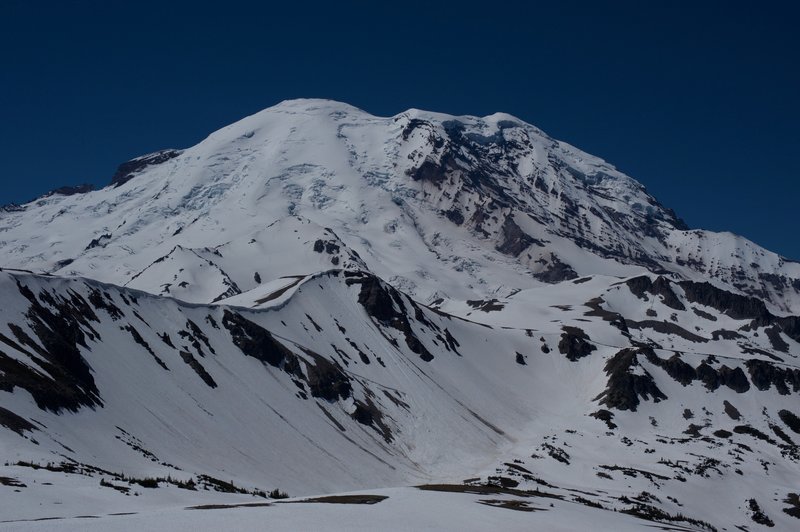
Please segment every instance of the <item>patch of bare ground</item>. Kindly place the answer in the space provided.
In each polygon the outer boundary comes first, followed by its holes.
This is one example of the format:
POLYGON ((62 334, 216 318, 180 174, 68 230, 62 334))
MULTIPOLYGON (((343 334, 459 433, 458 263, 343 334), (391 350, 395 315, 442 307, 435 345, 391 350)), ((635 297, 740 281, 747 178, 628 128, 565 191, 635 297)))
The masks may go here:
POLYGON ((210 504, 187 507, 186 510, 209 510, 226 509, 237 508, 260 507, 267 507, 272 505, 272 503, 262 502, 256 503, 227 504, 210 504))
POLYGON ((281 503, 317 503, 340 504, 363 504, 370 505, 379 503, 388 498, 389 497, 381 495, 359 494, 354 495, 339 495, 325 496, 313 498, 291 501, 281 501, 281 503))
POLYGON ((498 508, 501 508, 519 511, 529 512, 542 511, 547 511, 547 509, 534 507, 528 501, 510 500, 503 500, 488 499, 484 500, 478 500, 477 503, 498 508))
POLYGON ((522 497, 543 497, 559 499, 563 499, 563 496, 539 490, 521 490, 489 484, 476 485, 444 484, 426 484, 417 486, 419 490, 484 495, 497 495, 501 494, 522 497))

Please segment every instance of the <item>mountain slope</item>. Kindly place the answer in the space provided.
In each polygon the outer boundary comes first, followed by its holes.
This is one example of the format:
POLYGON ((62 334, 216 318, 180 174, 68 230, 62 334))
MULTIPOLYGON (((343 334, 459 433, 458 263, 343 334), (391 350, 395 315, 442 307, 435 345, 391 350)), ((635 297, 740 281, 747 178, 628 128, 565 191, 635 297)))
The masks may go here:
MULTIPOLYGON (((194 306, 89 281, 2 274, 6 306, 2 312, 3 372, 5 441, 9 446, 3 476, 23 481, 32 475, 27 464, 75 464, 84 475, 121 480, 114 476, 175 478, 211 489, 230 478, 247 490, 281 487, 297 494, 443 481, 458 484, 467 477, 516 489, 538 489, 573 503, 632 512, 640 517, 680 514, 719 525, 747 524, 749 517, 739 506, 753 496, 773 520, 792 526, 780 503, 759 496, 761 486, 770 485, 781 498, 789 498, 798 469, 796 396, 800 389, 800 319, 770 315, 762 303, 697 283, 672 284, 663 278, 636 277, 625 282, 597 279, 576 284, 556 297, 550 287, 474 308, 467 320, 422 307, 369 274, 336 270, 304 279, 287 298, 256 311, 224 306, 194 306), (708 326, 689 330, 681 327, 699 312, 708 326), (486 325, 536 317, 530 327, 486 325), (707 489, 720 492, 712 499, 700 497, 707 489), (740 489, 724 491, 735 478, 740 489)), ((32 516, 21 509, 16 518, 32 516)))
MULTIPOLYGON (((682 278, 716 280, 730 288, 761 297, 780 311, 800 310, 800 266, 731 234, 688 230, 672 211, 663 207, 636 182, 603 161, 556 140, 509 115, 497 114, 482 118, 452 116, 413 110, 388 118, 375 117, 345 104, 321 100, 287 101, 219 130, 193 148, 161 152, 123 164, 111 187, 82 194, 52 195, 1 214, 3 266, 94 278, 121 285, 176 248, 212 248, 240 241, 244 243, 276 221, 297 214, 322 227, 329 227, 378 274, 419 299, 429 301, 442 297, 463 300, 528 287, 533 277, 548 283, 587 274, 631 275, 645 271, 670 272, 682 278)), ((193 294, 181 293, 190 300, 209 301, 220 294, 193 294)), ((283 249, 282 234, 269 234, 270 243, 283 249)), ((238 285, 252 281, 252 273, 229 280, 238 285)), ((166 278, 180 277, 177 265, 166 278)), ((294 252, 308 252, 301 245, 294 252)))
POLYGON ((93 515, 98 528, 229 527, 257 530, 265 518, 284 530, 302 523, 345 529, 385 526, 577 530, 599 525, 635 530, 651 526, 675 530, 792 529, 797 525, 800 424, 800 266, 732 234, 690 230, 635 181, 606 164, 508 115, 457 117, 414 110, 384 119, 330 100, 287 101, 216 132, 193 148, 157 152, 123 164, 107 188, 56 193, 0 212, 0 451, 0 495, 15 504, 0 508, 2 526, 34 531, 48 517, 66 529, 87 526, 78 516, 93 515), (298 498, 280 503, 281 489, 298 498), (346 510, 324 509, 330 503, 346 504, 346 510), (341 495, 308 501, 318 493, 341 495))

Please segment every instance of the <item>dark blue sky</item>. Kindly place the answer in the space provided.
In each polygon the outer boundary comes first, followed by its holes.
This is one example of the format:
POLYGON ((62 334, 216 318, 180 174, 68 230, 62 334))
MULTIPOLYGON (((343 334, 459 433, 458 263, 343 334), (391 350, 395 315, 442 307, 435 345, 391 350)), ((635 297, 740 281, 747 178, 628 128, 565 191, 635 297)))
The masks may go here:
POLYGON ((321 97, 345 101, 378 115, 391 115, 411 107, 461 114, 509 112, 586 151, 601 156, 635 178, 694 227, 734 231, 791 258, 800 259, 797 208, 800 195, 800 60, 797 2, 682 2, 678 1, 540 2, 294 2, 278 7, 269 2, 161 2, 4 0, 0 5, 0 204, 25 201, 58 186, 87 182, 106 185, 119 162, 164 147, 189 147, 220 127, 286 98, 321 97))

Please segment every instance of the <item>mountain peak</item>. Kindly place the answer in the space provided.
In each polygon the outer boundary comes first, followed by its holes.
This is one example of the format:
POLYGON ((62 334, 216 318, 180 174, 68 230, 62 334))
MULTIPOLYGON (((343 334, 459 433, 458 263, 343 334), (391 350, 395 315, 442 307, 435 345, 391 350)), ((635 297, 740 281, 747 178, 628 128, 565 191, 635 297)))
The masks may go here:
POLYGON ((366 112, 350 104, 332 99, 318 98, 297 98, 295 99, 287 99, 267 108, 262 111, 272 111, 318 113, 323 114, 333 112, 339 112, 359 114, 367 114, 366 112))
MULTIPOLYGON (((221 129, 190 149, 158 151, 121 165, 109 188, 87 194, 50 197, 1 213, 10 224, 0 245, 9 267, 93 276, 107 282, 125 284, 179 244, 188 249, 212 249, 266 237, 263 227, 290 216, 303 216, 319 227, 333 228, 342 241, 335 245, 360 256, 367 267, 425 302, 441 298, 473 299, 514 292, 532 281, 556 282, 586 275, 634 275, 649 271, 692 280, 711 276, 735 290, 765 298, 777 312, 800 308, 800 272, 798 266, 729 234, 689 231, 675 213, 648 194, 641 184, 598 158, 549 137, 511 114, 496 113, 483 117, 453 115, 410 109, 392 117, 376 117, 345 103, 323 99, 287 100, 221 129)), ((253 271, 233 275, 223 259, 212 257, 219 293, 252 284, 253 271)))

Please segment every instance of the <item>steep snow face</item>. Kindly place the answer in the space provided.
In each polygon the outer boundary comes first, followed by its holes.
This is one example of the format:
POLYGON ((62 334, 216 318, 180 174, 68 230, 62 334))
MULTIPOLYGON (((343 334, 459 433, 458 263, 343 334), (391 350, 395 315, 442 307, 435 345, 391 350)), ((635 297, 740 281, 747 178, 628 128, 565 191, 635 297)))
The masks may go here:
POLYGON ((109 188, 72 195, 54 194, 0 213, 0 247, 5 267, 85 276, 203 303, 230 296, 252 285, 256 271, 265 282, 283 275, 304 274, 341 251, 340 260, 362 261, 369 269, 420 300, 463 299, 507 294, 538 284, 593 274, 634 275, 645 271, 670 272, 685 278, 712 278, 729 287, 763 297, 779 311, 800 309, 800 267, 733 235, 688 230, 672 211, 663 207, 636 182, 603 161, 557 140, 511 116, 461 117, 411 110, 390 118, 375 117, 346 104, 322 100, 287 101, 217 131, 196 146, 182 151, 166 150, 122 164, 109 188), (296 272, 270 265, 286 254, 313 258, 296 272), (313 255, 324 227, 333 230, 339 250, 313 255), (308 222, 308 234, 281 226, 294 216, 308 222), (219 251, 228 261, 207 256, 206 249, 219 251), (242 267, 255 260, 261 269, 242 267))
MULTIPOLYGON (((434 499, 455 508, 486 504, 508 509, 553 507, 551 519, 564 524, 597 510, 597 518, 632 527, 629 516, 690 527, 706 524, 727 529, 753 524, 754 507, 787 530, 796 518, 788 514, 798 472, 800 318, 773 315, 760 300, 723 291, 706 283, 668 281, 665 277, 583 278, 520 292, 509 297, 450 305, 461 317, 422 306, 368 272, 334 270, 260 286, 228 299, 240 306, 191 304, 92 281, 0 272, 4 305, 0 310, 0 439, 4 463, 0 470, 0 496, 18 498, 20 504, 0 508, 2 520, 139 511, 213 503, 242 504, 248 493, 211 493, 284 489, 294 495, 434 483, 392 512, 407 512, 434 499), (436 493, 462 493, 450 502, 436 493), (146 490, 141 499, 126 494, 146 490)), ((398 490, 386 490, 389 508, 404 498, 398 490)), ((581 530, 582 517, 566 530, 581 530)))

